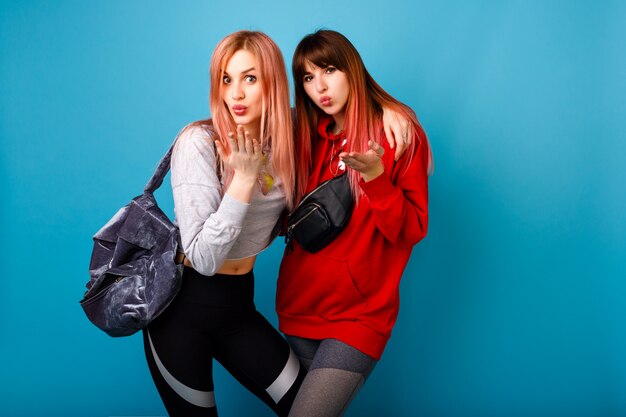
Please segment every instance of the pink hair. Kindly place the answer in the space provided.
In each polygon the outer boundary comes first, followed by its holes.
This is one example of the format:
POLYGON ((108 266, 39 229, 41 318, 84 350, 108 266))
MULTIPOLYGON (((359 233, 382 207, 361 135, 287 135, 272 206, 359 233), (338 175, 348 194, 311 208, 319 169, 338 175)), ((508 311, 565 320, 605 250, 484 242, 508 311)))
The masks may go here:
MULTIPOLYGON (((296 167, 298 174, 297 195, 298 199, 304 194, 311 162, 311 140, 316 133, 318 122, 324 113, 308 96, 304 89, 303 78, 306 72, 305 63, 310 62, 321 68, 332 65, 347 75, 350 91, 346 109, 344 131, 348 139, 348 151, 363 153, 369 149, 367 142, 372 139, 380 143, 383 133, 380 123, 382 118, 382 109, 386 108, 401 114, 412 123, 416 138, 402 156, 406 168, 410 164, 418 146, 424 144, 429 147, 428 172, 432 172, 432 156, 427 138, 414 113, 409 107, 396 100, 379 86, 368 72, 357 50, 347 38, 336 31, 320 30, 304 37, 297 46, 292 63, 295 91, 296 113, 296 127, 299 156, 296 167)), ((362 193, 358 183, 361 176, 356 170, 349 170, 350 181, 357 202, 362 193)))
MULTIPOLYGON (((282 179, 285 188, 288 207, 292 208, 294 204, 295 173, 293 123, 290 107, 288 83, 284 60, 279 48, 266 34, 256 31, 238 31, 227 36, 217 45, 213 53, 210 66, 210 107, 213 125, 221 142, 228 151, 227 133, 236 131, 236 125, 226 105, 222 99, 223 75, 226 64, 237 51, 244 50, 254 55, 259 60, 258 78, 261 83, 263 92, 262 113, 259 140, 262 148, 269 144, 272 151, 273 172, 282 179)), ((234 173, 221 164, 225 183, 229 184, 234 173)))

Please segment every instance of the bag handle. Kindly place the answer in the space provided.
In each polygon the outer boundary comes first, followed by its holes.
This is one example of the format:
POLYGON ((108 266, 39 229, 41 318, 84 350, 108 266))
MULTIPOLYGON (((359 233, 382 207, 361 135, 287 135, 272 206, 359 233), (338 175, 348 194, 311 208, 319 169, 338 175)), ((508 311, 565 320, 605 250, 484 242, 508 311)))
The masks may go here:
MULTIPOLYGON (((164 179, 170 169, 171 156, 175 145, 183 131, 187 128, 185 127, 179 132, 174 141, 166 153, 162 158, 159 163, 155 171, 150 179, 144 189, 144 194, 151 194, 155 191, 161 186, 164 179)), ((214 141, 214 137, 213 139, 214 132, 212 128, 207 126, 204 126, 210 138, 214 141)))

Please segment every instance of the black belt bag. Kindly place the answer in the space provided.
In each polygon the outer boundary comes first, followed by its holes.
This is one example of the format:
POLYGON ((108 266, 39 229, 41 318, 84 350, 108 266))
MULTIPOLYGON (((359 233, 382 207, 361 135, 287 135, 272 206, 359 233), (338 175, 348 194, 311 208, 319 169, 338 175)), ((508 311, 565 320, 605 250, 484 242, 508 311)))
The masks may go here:
POLYGON ((324 182, 304 197, 288 218, 288 225, 286 235, 286 241, 288 248, 292 248, 294 238, 306 251, 313 253, 317 252, 326 246, 336 238, 347 224, 352 213, 354 200, 347 175, 344 174, 324 182))

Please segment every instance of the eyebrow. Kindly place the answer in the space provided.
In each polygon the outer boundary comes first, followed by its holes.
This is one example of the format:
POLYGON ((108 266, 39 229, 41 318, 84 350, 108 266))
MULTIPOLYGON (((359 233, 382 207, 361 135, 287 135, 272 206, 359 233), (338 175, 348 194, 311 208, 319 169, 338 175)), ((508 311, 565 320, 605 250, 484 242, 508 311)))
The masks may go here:
MULTIPOLYGON (((255 70, 255 67, 252 67, 250 68, 243 71, 242 70, 242 74, 244 74, 252 71, 255 70)), ((224 70, 224 75, 231 75, 229 74, 228 73, 228 72, 224 70)))

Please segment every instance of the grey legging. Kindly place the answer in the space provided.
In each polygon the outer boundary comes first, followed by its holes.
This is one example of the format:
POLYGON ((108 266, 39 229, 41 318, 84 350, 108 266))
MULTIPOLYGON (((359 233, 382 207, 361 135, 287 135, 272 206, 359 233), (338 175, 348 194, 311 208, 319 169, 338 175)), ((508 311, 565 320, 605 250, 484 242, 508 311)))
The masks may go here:
POLYGON ((292 406, 289 417, 338 417, 343 415, 373 369, 377 362, 375 359, 340 341, 335 339, 314 340, 291 336, 287 336, 288 341, 304 366, 308 369, 308 373, 303 382, 292 406))

